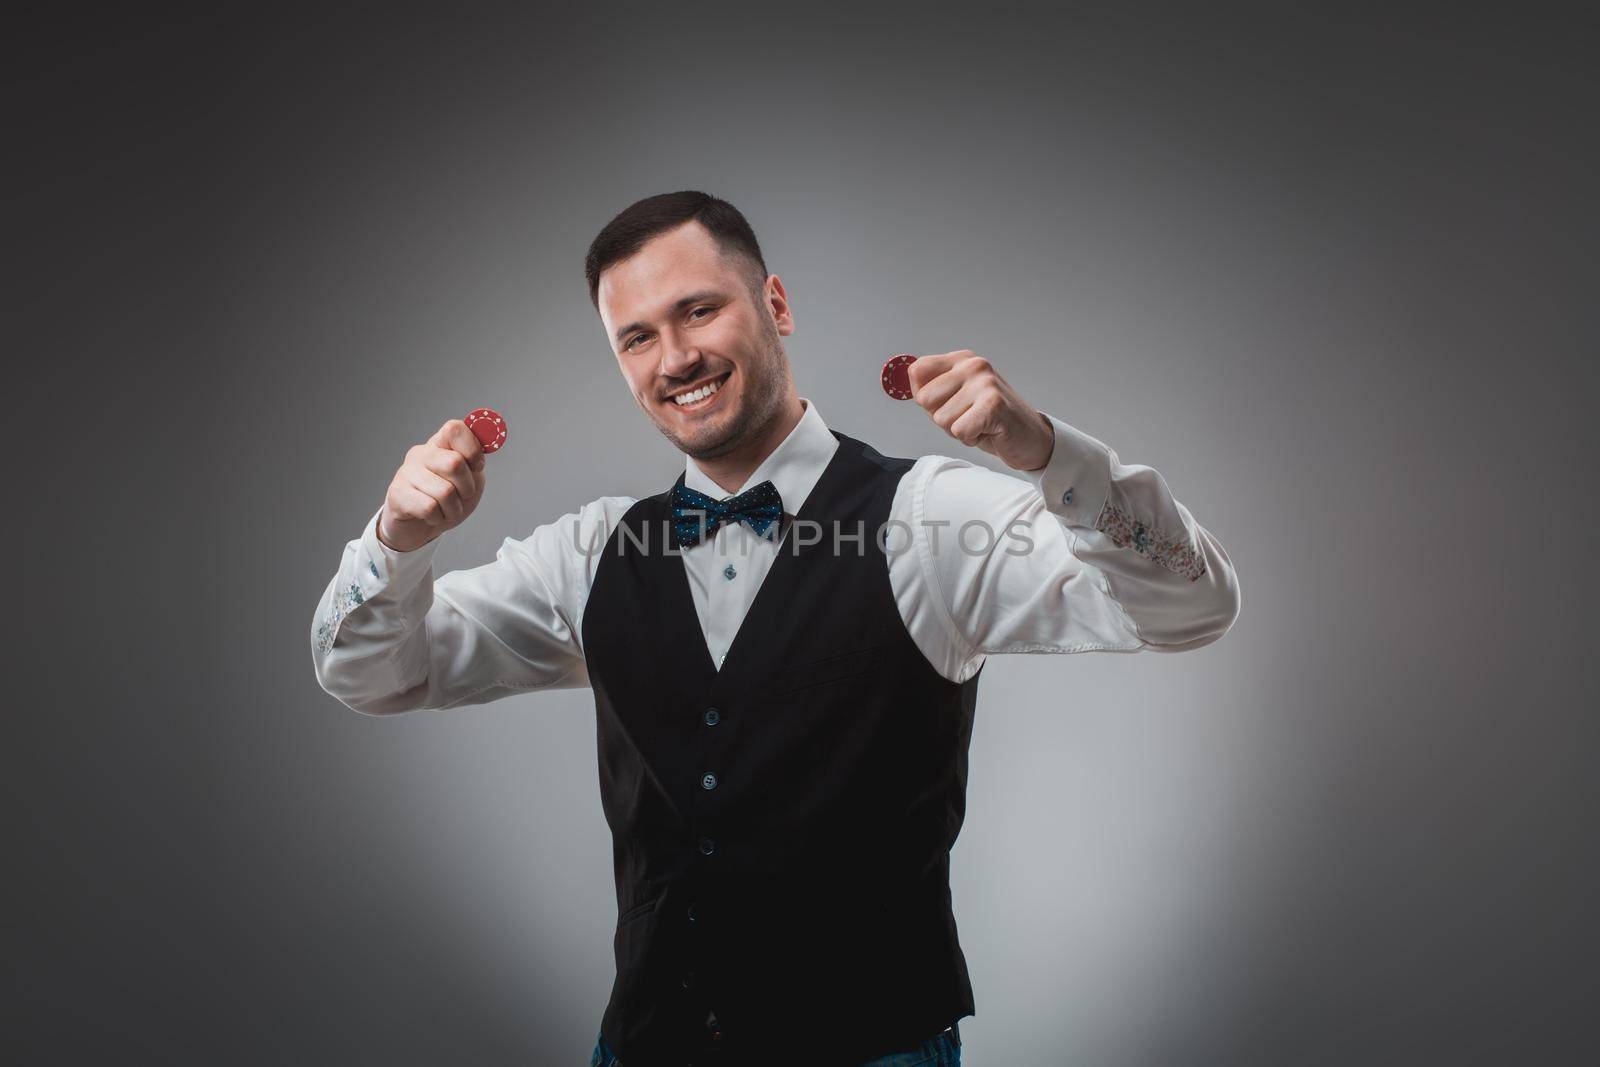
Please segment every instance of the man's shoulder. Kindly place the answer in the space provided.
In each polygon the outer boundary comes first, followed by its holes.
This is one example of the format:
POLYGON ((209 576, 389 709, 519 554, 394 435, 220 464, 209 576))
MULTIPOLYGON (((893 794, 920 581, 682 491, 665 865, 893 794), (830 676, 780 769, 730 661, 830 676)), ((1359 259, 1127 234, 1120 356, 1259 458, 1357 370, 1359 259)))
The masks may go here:
POLYGON ((851 457, 874 473, 880 472, 898 477, 902 475, 916 464, 918 458, 888 455, 869 442, 836 430, 830 430, 838 440, 843 455, 851 457))
POLYGON ((929 482, 937 478, 984 485, 995 491, 1014 491, 1019 479, 1012 474, 999 472, 965 458, 936 453, 907 456, 890 455, 868 442, 834 430, 842 446, 849 448, 861 464, 876 472, 880 471, 907 481, 929 482))
POLYGON ((569 549, 581 550, 590 545, 603 545, 628 512, 640 503, 640 499, 627 495, 608 495, 595 498, 573 510, 541 524, 520 541, 507 537, 501 551, 509 549, 555 550, 564 552, 569 549))

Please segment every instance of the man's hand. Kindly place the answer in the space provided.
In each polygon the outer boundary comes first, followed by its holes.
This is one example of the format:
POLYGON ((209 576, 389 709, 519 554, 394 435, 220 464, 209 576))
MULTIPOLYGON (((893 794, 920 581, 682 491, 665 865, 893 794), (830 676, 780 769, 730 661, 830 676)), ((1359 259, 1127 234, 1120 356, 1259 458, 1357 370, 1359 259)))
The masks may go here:
POLYGON ((388 488, 377 530, 378 541, 397 552, 415 551, 464 521, 477 507, 486 483, 485 460, 482 446, 463 420, 453 419, 444 423, 427 442, 411 447, 388 488))
POLYGON ((927 411, 935 423, 956 439, 995 455, 1014 470, 1031 471, 1043 468, 1052 456, 1055 430, 1045 415, 1028 404, 995 370, 989 360, 967 349, 920 357, 906 367, 914 401, 927 411))

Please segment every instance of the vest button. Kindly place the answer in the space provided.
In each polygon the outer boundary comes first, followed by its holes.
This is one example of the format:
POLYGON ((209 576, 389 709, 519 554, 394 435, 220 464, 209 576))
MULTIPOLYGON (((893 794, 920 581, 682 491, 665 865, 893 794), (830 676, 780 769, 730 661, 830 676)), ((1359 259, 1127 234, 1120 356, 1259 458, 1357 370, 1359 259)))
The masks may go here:
POLYGON ((713 839, 709 837, 701 837, 698 842, 699 851, 704 855, 708 856, 714 853, 715 849, 715 843, 713 839))
POLYGON ((692 902, 686 908, 687 921, 692 924, 695 922, 695 908, 692 902))
POLYGON ((701 780, 702 787, 707 790, 715 789, 717 782, 717 776, 713 773, 709 772, 704 774, 701 780))
POLYGON ((706 708, 704 715, 704 722, 708 725, 716 725, 720 720, 720 712, 716 707, 706 708))
POLYGON ((681 982, 683 989, 688 989, 692 987, 694 976, 692 970, 682 973, 681 982))

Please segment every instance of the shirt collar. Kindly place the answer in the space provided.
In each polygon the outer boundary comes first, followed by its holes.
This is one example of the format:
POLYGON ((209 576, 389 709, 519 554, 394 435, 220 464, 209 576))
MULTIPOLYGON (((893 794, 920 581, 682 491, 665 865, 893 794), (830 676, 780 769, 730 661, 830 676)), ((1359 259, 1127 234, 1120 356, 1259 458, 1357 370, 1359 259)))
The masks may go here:
MULTIPOLYGON (((740 490, 771 480, 782 498, 784 509, 790 515, 796 515, 831 459, 839 443, 823 420, 814 403, 803 397, 799 399, 804 408, 802 417, 785 438, 748 477, 740 490)), ((693 457, 686 457, 684 484, 717 500, 725 499, 730 494, 700 470, 693 457)))

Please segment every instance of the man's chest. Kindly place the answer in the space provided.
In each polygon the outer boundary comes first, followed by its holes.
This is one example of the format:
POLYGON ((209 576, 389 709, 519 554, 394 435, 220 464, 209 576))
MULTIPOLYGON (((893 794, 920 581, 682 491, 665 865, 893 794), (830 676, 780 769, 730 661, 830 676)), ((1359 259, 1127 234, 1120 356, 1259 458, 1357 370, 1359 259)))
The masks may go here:
POLYGON ((712 663, 720 670, 724 664, 728 651, 759 593, 779 552, 784 550, 785 539, 769 540, 740 524, 719 529, 712 538, 683 552, 681 562, 693 603, 700 631, 712 663))

